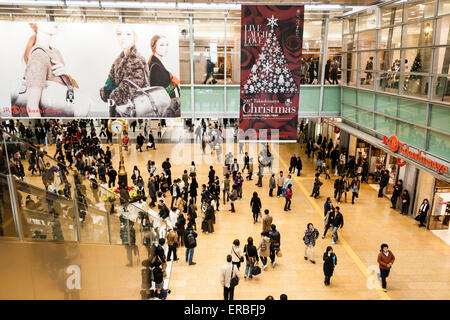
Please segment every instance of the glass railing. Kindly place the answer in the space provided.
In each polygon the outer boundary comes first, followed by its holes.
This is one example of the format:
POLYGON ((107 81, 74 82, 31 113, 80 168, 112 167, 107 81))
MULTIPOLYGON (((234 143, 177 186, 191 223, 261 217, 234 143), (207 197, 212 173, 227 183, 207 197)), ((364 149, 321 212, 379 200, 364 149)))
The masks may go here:
POLYGON ((168 230, 167 222, 161 219, 157 213, 150 208, 145 201, 126 202, 116 193, 108 190, 107 185, 96 183, 74 168, 70 168, 67 164, 58 161, 53 154, 47 154, 48 148, 39 147, 15 135, 0 129, 0 237, 8 237, 30 241, 68 241, 84 243, 125 245, 131 247, 142 244, 149 246, 156 244, 160 238, 166 238, 168 230))

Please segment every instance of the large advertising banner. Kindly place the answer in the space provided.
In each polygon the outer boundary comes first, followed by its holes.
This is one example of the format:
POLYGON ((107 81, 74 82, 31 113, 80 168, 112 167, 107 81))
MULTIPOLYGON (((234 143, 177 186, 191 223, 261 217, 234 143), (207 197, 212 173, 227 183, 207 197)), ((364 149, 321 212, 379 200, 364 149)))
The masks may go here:
POLYGON ((179 59, 178 25, 75 23, 53 23, 49 22, 35 23, 1 21, 0 26, 0 42, 2 46, 0 53, 0 117, 53 117, 60 118, 83 117, 141 118, 167 118, 180 116, 179 59))
POLYGON ((240 140, 277 141, 297 141, 297 130, 299 94, 304 12, 304 6, 242 5, 241 56, 240 114, 240 140))

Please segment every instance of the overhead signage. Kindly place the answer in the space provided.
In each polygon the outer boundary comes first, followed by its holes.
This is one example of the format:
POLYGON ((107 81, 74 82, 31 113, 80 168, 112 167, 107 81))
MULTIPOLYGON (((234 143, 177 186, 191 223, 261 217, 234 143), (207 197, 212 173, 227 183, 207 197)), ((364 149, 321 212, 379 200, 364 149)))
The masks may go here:
POLYGON ((417 152, 410 150, 408 145, 398 140, 396 136, 392 136, 390 137, 384 136, 382 144, 388 146, 391 151, 400 153, 413 160, 420 162, 426 166, 431 168, 439 174, 448 173, 448 168, 444 165, 431 159, 427 158, 425 153, 419 149, 417 149, 417 152))

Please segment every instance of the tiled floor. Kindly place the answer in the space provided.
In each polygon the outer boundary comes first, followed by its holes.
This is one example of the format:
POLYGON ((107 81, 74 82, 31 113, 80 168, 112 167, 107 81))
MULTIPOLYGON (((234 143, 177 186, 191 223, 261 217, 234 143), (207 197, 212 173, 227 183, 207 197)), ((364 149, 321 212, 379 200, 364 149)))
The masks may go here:
MULTIPOLYGON (((348 202, 339 204, 345 220, 344 228, 339 231, 340 242, 333 246, 339 260, 329 287, 323 286, 322 256, 327 246, 332 244, 330 229, 325 240, 319 239, 315 248, 316 265, 303 259, 304 245, 302 239, 307 223, 311 222, 323 233, 323 204, 327 196, 332 196, 333 180, 327 180, 321 190, 321 198, 314 200, 310 197, 314 173, 312 160, 308 160, 298 144, 284 144, 272 149, 276 156, 281 155, 280 166, 285 172, 292 152, 302 155, 304 169, 301 177, 294 177, 292 212, 283 212, 284 198, 268 197, 268 176, 264 176, 262 189, 255 186, 256 180, 244 182, 243 200, 236 201, 236 213, 230 213, 229 204, 220 206, 220 211, 216 213, 215 234, 206 235, 200 232, 194 258, 198 265, 190 266, 181 259, 173 264, 169 287, 173 291, 168 299, 222 299, 222 290, 219 280, 219 270, 230 251, 233 240, 238 238, 243 245, 249 235, 259 242, 262 223, 253 224, 249 202, 253 191, 259 192, 264 210, 269 209, 281 234, 282 258, 277 259, 277 264, 251 280, 242 280, 236 290, 235 299, 264 299, 268 294, 278 298, 283 292, 291 299, 450 299, 450 250, 448 245, 428 230, 418 227, 413 219, 389 208, 390 202, 386 199, 378 199, 376 191, 366 183, 361 186, 360 197, 354 206, 348 202), (377 265, 376 260, 382 242, 388 243, 395 256, 396 260, 388 280, 388 293, 372 289, 370 283, 376 276, 377 265)), ((157 149, 141 153, 132 148, 126 159, 126 168, 129 175, 134 165, 138 165, 146 182, 148 177, 145 165, 149 159, 155 160, 159 169, 165 157, 172 157, 172 177, 181 177, 183 170, 189 166, 194 150, 200 150, 199 144, 157 144, 157 149)), ((210 162, 200 157, 196 161, 200 185, 206 183, 210 162)), ((222 179, 222 164, 212 163, 218 176, 222 179)), ((136 298, 139 298, 140 283, 136 283, 136 298)), ((184 258, 184 251, 182 247, 178 251, 179 258, 184 258)), ((113 164, 118 162, 118 150, 114 154, 113 164)), ((243 154, 237 157, 242 162, 243 154)), ((235 144, 235 156, 238 149, 235 144)))

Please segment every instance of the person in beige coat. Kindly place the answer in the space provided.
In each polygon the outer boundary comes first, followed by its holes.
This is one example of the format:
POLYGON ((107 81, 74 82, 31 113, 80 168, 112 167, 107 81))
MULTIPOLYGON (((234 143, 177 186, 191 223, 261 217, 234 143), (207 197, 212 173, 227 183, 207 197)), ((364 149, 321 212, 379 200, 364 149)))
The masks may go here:
POLYGON ((176 225, 172 230, 170 230, 167 236, 168 251, 167 256, 167 260, 170 261, 171 259, 171 253, 173 252, 174 261, 176 261, 178 260, 177 255, 177 247, 179 246, 179 242, 177 230, 177 229, 176 225))
POLYGON ((265 231, 269 232, 271 229, 271 225, 273 221, 273 220, 272 216, 269 215, 269 211, 270 210, 266 209, 263 211, 265 212, 264 216, 262 220, 262 223, 263 231, 265 231))
POLYGON ((224 289, 224 300, 233 300, 234 298, 234 291, 235 287, 231 285, 231 279, 236 276, 239 280, 240 279, 240 275, 239 270, 233 263, 232 265, 232 257, 231 255, 227 255, 227 263, 222 266, 220 272, 220 282, 224 289))
POLYGON ((268 258, 270 255, 270 243, 269 232, 264 230, 261 234, 261 239, 257 249, 258 249, 259 253, 259 257, 260 257, 263 264, 264 271, 267 267, 267 264, 268 258))

